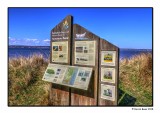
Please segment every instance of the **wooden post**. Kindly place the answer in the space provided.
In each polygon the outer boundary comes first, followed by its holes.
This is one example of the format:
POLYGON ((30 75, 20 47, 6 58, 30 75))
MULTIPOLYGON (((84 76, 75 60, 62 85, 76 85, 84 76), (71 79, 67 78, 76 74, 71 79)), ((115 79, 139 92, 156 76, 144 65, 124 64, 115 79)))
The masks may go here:
MULTIPOLYGON (((50 46, 51 44, 50 49, 51 50, 50 57, 50 63, 59 64, 67 65, 71 65, 71 50, 72 46, 71 48, 72 42, 72 16, 67 16, 66 18, 61 21, 63 22, 61 22, 55 27, 51 30, 51 41, 50 46), (59 45, 57 44, 62 44, 66 45, 66 44, 68 45, 64 48, 67 49, 68 49, 65 57, 67 57, 67 60, 63 60, 65 61, 54 59, 53 55, 54 56, 55 54, 53 52, 54 47, 57 47, 54 45, 59 45)), ((69 91, 69 87, 55 84, 51 83, 50 92, 50 105, 69 105, 70 98, 69 91)))

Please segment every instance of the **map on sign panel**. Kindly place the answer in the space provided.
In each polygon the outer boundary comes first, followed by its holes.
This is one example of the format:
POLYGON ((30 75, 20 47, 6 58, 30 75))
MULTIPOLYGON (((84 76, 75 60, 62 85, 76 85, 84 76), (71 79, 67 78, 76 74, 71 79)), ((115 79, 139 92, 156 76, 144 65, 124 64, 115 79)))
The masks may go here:
POLYGON ((84 67, 70 66, 65 65, 53 64, 50 63, 47 68, 43 77, 42 80, 50 82, 57 84, 63 85, 76 88, 81 89, 87 90, 88 88, 88 87, 92 73, 92 68, 85 67, 84 69, 84 67))

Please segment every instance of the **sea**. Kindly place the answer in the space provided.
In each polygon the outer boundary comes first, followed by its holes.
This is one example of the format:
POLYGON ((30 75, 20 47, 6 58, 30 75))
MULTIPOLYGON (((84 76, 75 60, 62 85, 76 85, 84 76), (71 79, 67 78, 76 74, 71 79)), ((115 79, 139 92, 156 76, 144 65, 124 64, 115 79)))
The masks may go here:
MULTIPOLYGON (((41 54, 45 57, 44 58, 48 59, 50 55, 50 47, 46 46, 48 47, 27 47, 19 46, 21 47, 17 46, 12 46, 10 47, 9 45, 8 50, 8 57, 10 58, 21 57, 21 56, 25 57, 29 57, 35 54, 41 54)), ((136 55, 143 53, 152 53, 152 49, 120 49, 119 56, 120 59, 126 58, 130 58, 136 55)))

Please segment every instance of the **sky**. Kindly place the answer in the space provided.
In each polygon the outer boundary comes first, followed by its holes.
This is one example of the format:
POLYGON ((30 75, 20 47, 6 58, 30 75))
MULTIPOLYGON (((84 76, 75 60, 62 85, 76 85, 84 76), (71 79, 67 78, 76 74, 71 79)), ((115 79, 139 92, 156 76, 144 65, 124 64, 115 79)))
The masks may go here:
POLYGON ((73 23, 76 23, 87 29, 93 33, 104 39, 121 48, 144 49, 152 49, 152 8, 8 8, 8 38, 9 45, 18 45, 41 46, 49 46, 50 38, 50 31, 68 15, 72 15, 74 20, 73 19, 73 23))

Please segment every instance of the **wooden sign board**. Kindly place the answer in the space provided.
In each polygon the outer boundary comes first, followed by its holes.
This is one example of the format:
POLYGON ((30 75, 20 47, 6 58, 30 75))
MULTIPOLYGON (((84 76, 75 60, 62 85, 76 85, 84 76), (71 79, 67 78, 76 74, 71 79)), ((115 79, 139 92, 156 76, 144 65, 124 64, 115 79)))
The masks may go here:
POLYGON ((85 90, 88 90, 88 87, 92 73, 92 68, 86 67, 85 68, 83 67, 71 66, 55 64, 49 64, 46 70, 42 80, 50 82, 57 84, 71 87, 85 90))
POLYGON ((51 55, 50 59, 51 63, 64 64, 68 64, 69 66, 71 61, 70 59, 71 55, 70 52, 71 54, 70 48, 72 41, 71 36, 72 32, 71 28, 72 30, 72 16, 67 16, 64 20, 51 30, 51 46, 50 50, 51 48, 51 52, 50 56, 51 55))
POLYGON ((107 41, 102 39, 86 29, 77 24, 72 24, 72 16, 67 16, 64 20, 55 27, 51 32, 51 50, 50 63, 51 63, 47 69, 45 75, 43 79, 44 80, 52 82, 50 92, 50 105, 85 106, 113 106, 118 104, 118 87, 119 65, 119 48, 107 41), (68 74, 68 72, 64 72, 61 76, 63 78, 58 79, 61 71, 57 69, 66 70, 70 70, 72 74, 68 74), (84 71, 92 70, 92 73, 90 73, 88 78, 84 78, 84 71), (62 65, 57 67, 55 64, 62 65), (54 75, 52 70, 49 69, 53 69, 55 73, 54 75), (74 82, 71 82, 72 77, 74 80, 74 82), (47 73, 51 73, 52 77, 47 73), (77 76, 79 78, 76 80, 77 76), (83 70, 80 72, 79 70, 83 70), (75 75, 73 74, 75 71, 75 75))
MULTIPOLYGON (((71 38, 72 32, 72 25, 73 19, 72 21, 72 16, 68 16, 64 19, 57 25, 51 30, 51 34, 50 51, 51 49, 50 58, 50 63, 56 64, 71 65, 71 52, 72 36, 71 38)), ((49 99, 50 101, 50 105, 69 105, 70 101, 70 96, 69 87, 52 83, 51 84, 50 91, 50 95, 49 99)))
POLYGON ((103 39, 100 39, 99 57, 99 76, 99 98, 98 105, 103 106, 113 106, 118 105, 118 85, 119 67, 119 48, 107 41, 103 39))
POLYGON ((98 70, 98 57, 99 41, 99 37, 89 31, 77 24, 74 24, 73 27, 73 45, 72 52, 73 50, 72 59, 72 65, 77 66, 86 67, 84 68, 89 67, 93 68, 93 72, 89 86, 87 91, 79 90, 75 89, 71 89, 71 105, 85 105, 89 106, 94 105, 94 106, 98 104, 97 103, 98 99, 97 100, 98 95, 97 91, 98 91, 98 70))

